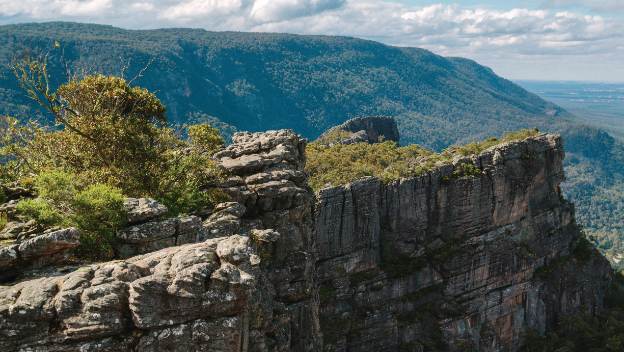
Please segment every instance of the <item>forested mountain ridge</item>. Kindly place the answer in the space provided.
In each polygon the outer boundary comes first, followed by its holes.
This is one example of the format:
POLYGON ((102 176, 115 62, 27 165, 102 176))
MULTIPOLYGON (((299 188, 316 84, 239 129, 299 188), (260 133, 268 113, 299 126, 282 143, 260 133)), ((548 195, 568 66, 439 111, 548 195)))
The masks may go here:
MULTIPOLYGON (((567 182, 562 186, 566 195, 577 204, 579 221, 594 235, 619 239, 624 230, 621 225, 624 212, 622 144, 600 130, 577 126, 571 114, 497 75, 490 69, 467 59, 442 57, 423 49, 393 47, 370 41, 344 37, 259 33, 212 32, 196 29, 126 30, 108 26, 59 22, 0 26, 0 113, 26 118, 41 114, 19 88, 7 64, 26 54, 36 55, 47 54, 54 85, 65 81, 67 66, 75 73, 92 72, 121 75, 154 92, 166 104, 169 122, 209 121, 227 133, 236 129, 256 131, 270 129, 291 128, 309 138, 315 138, 328 128, 353 117, 369 115, 387 115, 397 118, 402 144, 416 143, 439 151, 453 144, 464 143, 523 128, 537 127, 543 130, 562 132, 568 154, 566 161, 567 182)), ((615 247, 608 240, 600 242, 607 250, 615 247)))
MULTIPOLYGON (((562 109, 495 75, 491 70, 466 59, 441 57, 423 49, 393 47, 370 41, 341 37, 248 33, 217 33, 200 30, 174 29, 131 31, 105 26, 68 23, 45 23, 0 26, 0 62, 4 64, 23 52, 49 52, 53 76, 64 78, 62 56, 71 67, 119 75, 122 66, 127 65, 126 76, 131 78, 150 62, 142 77, 138 78, 134 83, 155 91, 167 106, 169 119, 176 122, 186 121, 191 113, 207 114, 244 130, 290 127, 312 139, 327 129, 352 117, 371 114, 397 116, 406 142, 418 142, 438 149, 465 138, 478 138, 522 127, 530 119, 567 115, 562 109), (484 121, 490 131, 482 131, 484 121), (52 50, 56 41, 61 47, 52 50)), ((18 91, 11 75, 4 68, 1 82, 3 102, 10 98, 13 103, 0 107, 0 113, 28 112, 28 103, 18 91)))

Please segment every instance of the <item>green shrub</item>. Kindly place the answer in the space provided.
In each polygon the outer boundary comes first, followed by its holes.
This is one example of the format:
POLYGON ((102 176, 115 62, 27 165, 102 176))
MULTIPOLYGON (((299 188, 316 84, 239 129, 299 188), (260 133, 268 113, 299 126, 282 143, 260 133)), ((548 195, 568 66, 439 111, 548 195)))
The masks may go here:
POLYGON ((60 170, 43 171, 34 178, 34 186, 39 196, 40 197, 52 201, 55 205, 64 204, 69 204, 77 193, 76 180, 76 176, 60 170))
POLYGON ((155 197, 160 201, 166 205, 172 215, 183 213, 189 213, 210 207, 219 202, 226 200, 225 194, 215 187, 223 178, 223 173, 214 160, 212 160, 209 153, 203 153, 195 150, 190 153, 183 153, 176 151, 172 152, 168 164, 168 168, 161 173, 159 187, 162 191, 155 197))
POLYGON ((123 208, 124 195, 139 197, 148 196, 165 203, 173 215, 201 210, 226 198, 217 188, 224 175, 211 156, 225 144, 218 130, 205 123, 188 127, 188 139, 184 139, 167 126, 164 106, 154 94, 142 88, 132 86, 124 78, 96 74, 70 80, 55 91, 48 89, 47 63, 27 58, 13 67, 18 82, 42 108, 52 114, 58 129, 46 129, 34 122, 23 123, 13 118, 0 119, 0 181, 17 180, 22 184, 31 183, 40 198, 21 202, 17 209, 22 216, 32 219, 45 226, 61 224, 76 227, 82 232, 80 255, 97 259, 111 257, 115 234, 126 218, 123 208))
POLYGON ((523 129, 516 131, 507 133, 503 135, 502 141, 505 142, 523 140, 527 138, 536 136, 540 133, 539 129, 535 128, 531 129, 523 129))
POLYGON ((415 165, 414 160, 432 155, 433 153, 423 148, 417 146, 399 147, 395 142, 388 141, 374 144, 360 143, 346 145, 338 144, 329 146, 318 143, 310 143, 306 149, 307 155, 306 169, 310 177, 310 185, 315 189, 320 189, 327 184, 333 186, 345 184, 366 176, 376 176, 387 182, 403 177, 418 175, 426 170, 420 165, 415 165))
POLYGON ((77 194, 73 202, 73 222, 81 231, 81 246, 78 251, 81 256, 88 257, 95 259, 107 259, 113 257, 113 244, 115 240, 115 232, 123 226, 126 220, 126 215, 124 207, 124 197, 119 189, 103 184, 96 184, 88 187, 77 194))
POLYGON ((446 154, 467 156, 479 154, 492 147, 503 143, 523 140, 527 138, 536 136, 540 133, 538 129, 521 129, 521 130, 504 134, 502 138, 500 139, 492 137, 480 142, 475 142, 460 146, 452 146, 444 150, 442 154, 446 154))
POLYGON ((17 205, 16 209, 19 214, 29 219, 33 219, 39 224, 46 226, 62 225, 63 221, 63 215, 48 201, 41 198, 37 198, 35 199, 27 199, 20 201, 17 205))
MULTIPOLYGON (((364 143, 358 143, 346 145, 338 144, 328 145, 325 137, 316 142, 308 144, 306 151, 307 155, 306 170, 310 176, 309 182, 312 188, 317 190, 326 186, 336 186, 345 184, 367 176, 376 176, 386 183, 405 177, 414 177, 425 173, 442 164, 449 164, 456 155, 467 156, 478 154, 491 147, 506 142, 518 140, 539 134, 538 130, 524 130, 507 134, 501 139, 493 138, 463 146, 450 147, 441 153, 436 153, 417 145, 402 146, 390 141, 372 144, 364 143)), ((481 170, 471 163, 462 163, 454 172, 451 178, 444 179, 448 182, 452 178, 467 176, 477 176, 481 174, 481 170)), ((338 132, 337 136, 329 133, 330 137, 341 137, 338 132)))
POLYGON ((169 206, 173 213, 190 211, 213 203, 217 197, 216 185, 220 179, 221 172, 210 158, 225 143, 219 131, 206 123, 188 127, 188 140, 183 139, 167 126, 164 106, 154 94, 142 88, 132 86, 122 78, 99 75, 92 75, 64 83, 54 92, 42 88, 36 78, 46 77, 45 64, 27 59, 15 67, 18 80, 31 97, 44 97, 40 102, 46 110, 53 114, 56 122, 61 128, 52 130, 43 128, 34 123, 22 124, 15 119, 8 119, 1 125, 3 134, 0 138, 0 160, 15 160, 20 167, 9 173, 20 176, 36 174, 35 185, 41 197, 52 201, 64 210, 78 184, 107 184, 120 189, 128 196, 139 197, 148 196, 161 200, 169 206))
POLYGON ((8 198, 6 194, 5 193, 4 189, 0 186, 0 204, 2 204, 8 201, 8 198))
POLYGON ((479 176, 483 173, 482 172, 478 167, 471 163, 462 163, 458 165, 457 165, 452 175, 454 178, 469 177, 474 177, 479 176))
POLYGON ((190 144, 198 151, 204 154, 212 154, 224 146, 224 140, 219 131, 215 128, 207 124, 198 124, 196 125, 192 125, 188 127, 188 133, 190 144))
POLYGON ((327 145, 330 144, 338 143, 351 137, 353 133, 340 129, 332 129, 323 134, 316 142, 327 145))

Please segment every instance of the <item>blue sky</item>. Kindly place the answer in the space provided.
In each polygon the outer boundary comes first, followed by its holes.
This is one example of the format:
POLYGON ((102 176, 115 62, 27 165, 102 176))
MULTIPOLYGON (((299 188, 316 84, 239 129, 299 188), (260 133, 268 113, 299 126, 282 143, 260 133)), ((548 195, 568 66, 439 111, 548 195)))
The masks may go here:
POLYGON ((424 47, 441 55, 468 57, 488 66, 503 76, 512 79, 596 81, 624 82, 624 0, 536 0, 514 1, 472 0, 454 1, 400 0, 0 0, 0 24, 61 20, 109 24, 125 28, 142 29, 169 27, 190 27, 217 30, 284 32, 306 34, 344 35, 376 40, 390 45, 424 47))

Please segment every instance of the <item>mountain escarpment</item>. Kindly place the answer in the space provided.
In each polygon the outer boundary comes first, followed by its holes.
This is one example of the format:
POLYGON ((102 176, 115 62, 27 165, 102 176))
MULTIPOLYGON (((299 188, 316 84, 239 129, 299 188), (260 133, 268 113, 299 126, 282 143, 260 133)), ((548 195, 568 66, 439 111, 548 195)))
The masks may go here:
POLYGON ((562 198, 559 185, 564 178, 562 163, 564 154, 560 138, 554 135, 539 136, 494 147, 477 156, 455 160, 455 165, 444 166, 421 176, 385 184, 374 178, 361 180, 344 186, 319 191, 315 212, 321 304, 321 323, 326 351, 404 351, 441 350, 516 351, 522 345, 524 336, 531 330, 542 334, 550 329, 564 316, 580 312, 593 313, 601 309, 611 273, 608 263, 592 249, 588 248, 574 219, 574 206, 562 198), (474 163, 478 170, 467 177, 453 172, 464 162, 474 163))
POLYGON ((450 350, 515 351, 521 346, 526 332, 546 333, 567 314, 599 312, 612 274, 608 264, 594 249, 586 248, 574 219, 573 206, 561 197, 563 151, 558 136, 542 135, 493 147, 480 155, 459 159, 419 176, 387 183, 371 178, 320 191, 315 197, 304 174, 305 141, 290 131, 236 134, 232 145, 215 155, 232 175, 223 187, 233 202, 220 204, 185 241, 197 243, 178 245, 179 234, 171 247, 113 262, 92 264, 67 273, 52 274, 0 285, 0 348, 4 351, 30 350, 47 351, 412 351, 450 350), (468 174, 456 173, 461 163, 473 163, 476 169, 468 174))

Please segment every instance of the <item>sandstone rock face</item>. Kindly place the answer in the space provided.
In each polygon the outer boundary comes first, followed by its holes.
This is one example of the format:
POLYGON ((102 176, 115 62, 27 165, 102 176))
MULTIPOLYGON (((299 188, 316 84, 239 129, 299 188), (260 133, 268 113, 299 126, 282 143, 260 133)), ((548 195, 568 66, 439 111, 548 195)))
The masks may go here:
POLYGON ((79 246, 79 232, 73 228, 69 228, 36 235, 22 241, 0 247, 0 280, 5 280, 16 276, 25 270, 42 268, 46 266, 64 261, 71 250, 79 246))
MULTIPOLYGON (((319 351, 321 346, 318 318, 318 299, 315 278, 315 265, 312 208, 314 197, 308 186, 304 171, 306 142, 290 130, 281 130, 262 133, 238 133, 233 136, 233 144, 214 156, 220 159, 223 167, 233 175, 227 182, 228 186, 225 190, 235 202, 213 214, 224 224, 228 222, 229 233, 238 225, 240 232, 248 233, 257 243, 264 243, 265 249, 258 253, 264 262, 263 268, 275 291, 275 306, 272 323, 275 328, 276 345, 272 349, 278 351, 319 351)), ((204 228, 217 229, 206 224, 204 228)))
POLYGON ((360 142, 371 143, 377 143, 384 140, 399 142, 399 133, 396 121, 392 117, 372 116, 351 119, 340 125, 330 129, 322 135, 319 139, 322 139, 324 135, 330 134, 336 131, 343 131, 352 133, 350 137, 339 142, 343 144, 351 144, 360 142))
POLYGON ((197 216, 181 216, 174 218, 162 219, 168 212, 167 207, 152 199, 146 198, 129 198, 124 201, 124 206, 127 213, 127 227, 120 230, 116 233, 117 241, 115 250, 118 257, 123 258, 128 258, 135 255, 150 253, 161 249, 178 245, 198 242, 204 239, 202 235, 202 219, 197 216))
POLYGON ((259 351, 270 342, 264 337, 271 329, 271 290, 259 268, 259 263, 251 264, 253 252, 249 237, 233 236, 194 244, 169 248, 143 256, 135 257, 128 260, 92 265, 63 276, 43 278, 24 282, 0 289, 0 351, 28 350, 49 351, 241 351, 251 345, 259 351))
POLYGON ((119 231, 117 235, 119 242, 116 249, 118 256, 122 258, 127 258, 135 255, 148 253, 165 248, 183 244, 198 242, 198 237, 201 230, 202 222, 200 218, 196 216, 179 216, 181 217, 167 219, 158 221, 152 221, 130 226, 119 231))
POLYGON ((346 186, 322 190, 317 196, 315 228, 321 303, 321 322, 325 351, 420 351, 449 349, 459 351, 514 351, 519 348, 524 333, 531 329, 543 333, 565 315, 584 310, 591 312, 600 309, 611 275, 609 264, 596 253, 580 260, 573 254, 581 235, 574 221, 573 206, 562 199, 558 184, 563 180, 562 160, 564 155, 559 136, 544 135, 492 148, 473 160, 481 175, 457 177, 452 164, 422 176, 385 184, 373 178, 361 180, 346 186))
POLYGON ((223 165, 234 174, 226 189, 235 202, 220 204, 205 222, 195 216, 161 220, 151 209, 160 208, 152 203, 130 200, 127 207, 145 208, 130 221, 135 223, 118 233, 118 238, 129 251, 149 251, 165 245, 169 248, 119 261, 91 265, 64 275, 49 276, 0 287, 0 351, 219 351, 223 352, 258 351, 320 351, 321 344, 315 276, 312 209, 313 197, 303 173, 305 141, 289 130, 255 134, 234 135, 234 144, 219 154, 223 165), (179 245, 183 241, 196 243, 179 245))

